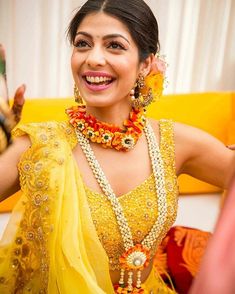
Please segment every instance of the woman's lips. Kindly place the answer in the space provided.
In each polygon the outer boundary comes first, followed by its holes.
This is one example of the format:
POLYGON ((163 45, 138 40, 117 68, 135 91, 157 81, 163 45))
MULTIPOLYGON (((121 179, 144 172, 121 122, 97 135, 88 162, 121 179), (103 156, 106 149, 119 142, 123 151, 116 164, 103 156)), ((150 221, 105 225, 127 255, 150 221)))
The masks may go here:
POLYGON ((99 84, 95 83, 90 83, 85 79, 83 79, 85 85, 89 90, 94 91, 102 91, 107 89, 110 88, 113 82, 113 80, 112 80, 107 83, 103 83, 99 84))
POLYGON ((110 87, 115 79, 110 75, 106 73, 102 72, 87 72, 82 75, 82 76, 84 83, 87 88, 92 91, 102 91, 110 87))

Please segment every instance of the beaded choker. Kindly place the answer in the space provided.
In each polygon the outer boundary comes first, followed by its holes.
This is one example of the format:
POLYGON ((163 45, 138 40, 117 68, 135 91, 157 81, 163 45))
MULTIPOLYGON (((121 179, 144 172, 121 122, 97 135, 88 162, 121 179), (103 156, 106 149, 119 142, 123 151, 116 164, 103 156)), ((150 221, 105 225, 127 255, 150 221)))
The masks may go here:
POLYGON ((120 266, 121 268, 119 284, 115 290, 116 293, 143 293, 141 283, 141 271, 148 266, 150 257, 150 251, 153 246, 156 246, 160 243, 164 233, 163 229, 165 225, 167 213, 167 207, 165 183, 164 169, 160 151, 153 131, 150 125, 147 123, 144 129, 147 138, 148 146, 155 182, 157 194, 158 216, 156 221, 150 231, 140 244, 134 244, 131 231, 122 209, 122 207, 118 199, 114 193, 97 160, 88 140, 80 131, 76 129, 78 141, 84 153, 96 179, 107 198, 111 204, 116 217, 122 238, 125 251, 119 258, 120 266), (136 271, 137 280, 136 285, 133 285, 133 275, 136 271), (127 286, 124 280, 125 272, 126 270, 128 274, 127 286))
POLYGON ((134 147, 142 133, 144 127, 146 123, 146 120, 143 109, 138 109, 132 108, 130 114, 129 119, 125 120, 123 124, 123 129, 117 126, 99 121, 93 116, 86 113, 86 106, 82 105, 78 105, 67 109, 66 112, 70 118, 69 122, 88 139, 93 142, 101 144, 102 147, 107 148, 113 148, 119 151, 129 151, 134 147))

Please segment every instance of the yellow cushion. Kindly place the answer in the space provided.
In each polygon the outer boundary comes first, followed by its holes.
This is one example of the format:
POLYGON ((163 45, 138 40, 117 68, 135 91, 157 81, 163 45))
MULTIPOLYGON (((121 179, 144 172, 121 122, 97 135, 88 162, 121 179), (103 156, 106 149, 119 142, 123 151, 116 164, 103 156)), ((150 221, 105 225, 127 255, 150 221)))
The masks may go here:
POLYGON ((56 99, 50 99, 46 98, 42 99, 36 99, 26 100, 25 106, 24 106, 23 110, 21 123, 23 124, 31 122, 40 122, 44 121, 53 120, 58 121, 67 120, 67 116, 65 113, 65 109, 71 106, 72 105, 76 105, 73 98, 69 97, 70 98, 56 99))
POLYGON ((235 144, 235 93, 233 94, 232 105, 232 118, 234 118, 230 121, 228 129, 228 138, 227 142, 228 146, 230 144, 235 144))
MULTIPOLYGON (((171 118, 176 121, 194 126, 204 130, 217 138, 226 144, 235 142, 234 133, 235 112, 233 109, 233 105, 235 105, 235 98, 234 93, 226 92, 217 92, 213 93, 199 93, 175 95, 167 95, 149 107, 148 114, 149 116, 157 119, 162 118, 171 118)), ((179 186, 181 194, 214 193, 222 190, 219 188, 198 180, 186 175, 179 176, 179 186)))

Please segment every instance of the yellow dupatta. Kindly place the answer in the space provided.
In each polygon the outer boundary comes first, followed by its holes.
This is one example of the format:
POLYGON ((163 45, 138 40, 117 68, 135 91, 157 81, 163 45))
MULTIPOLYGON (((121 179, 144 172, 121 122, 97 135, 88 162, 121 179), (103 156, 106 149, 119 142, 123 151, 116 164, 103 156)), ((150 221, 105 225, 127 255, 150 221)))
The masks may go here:
POLYGON ((0 293, 47 293, 51 294, 84 293, 114 293, 109 273, 108 258, 99 240, 92 221, 81 177, 72 153, 72 149, 76 143, 73 129, 66 123, 48 122, 50 123, 31 124, 18 128, 15 132, 16 136, 28 134, 33 145, 22 156, 19 166, 22 196, 15 208, 0 245, 0 293))

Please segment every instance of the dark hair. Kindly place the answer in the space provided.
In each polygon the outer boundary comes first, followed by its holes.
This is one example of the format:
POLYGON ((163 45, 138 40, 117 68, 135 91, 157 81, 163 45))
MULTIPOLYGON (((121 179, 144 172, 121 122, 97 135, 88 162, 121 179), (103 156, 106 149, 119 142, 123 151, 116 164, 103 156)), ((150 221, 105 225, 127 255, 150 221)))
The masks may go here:
POLYGON ((140 61, 142 61, 146 58, 152 53, 155 54, 159 52, 160 46, 158 35, 158 26, 157 21, 153 13, 147 4, 142 0, 88 0, 77 12, 71 21, 68 28, 68 36, 71 44, 73 44, 76 35, 77 29, 80 24, 86 15, 95 12, 103 12, 115 17, 125 24, 128 28, 130 33, 138 48, 140 61))

